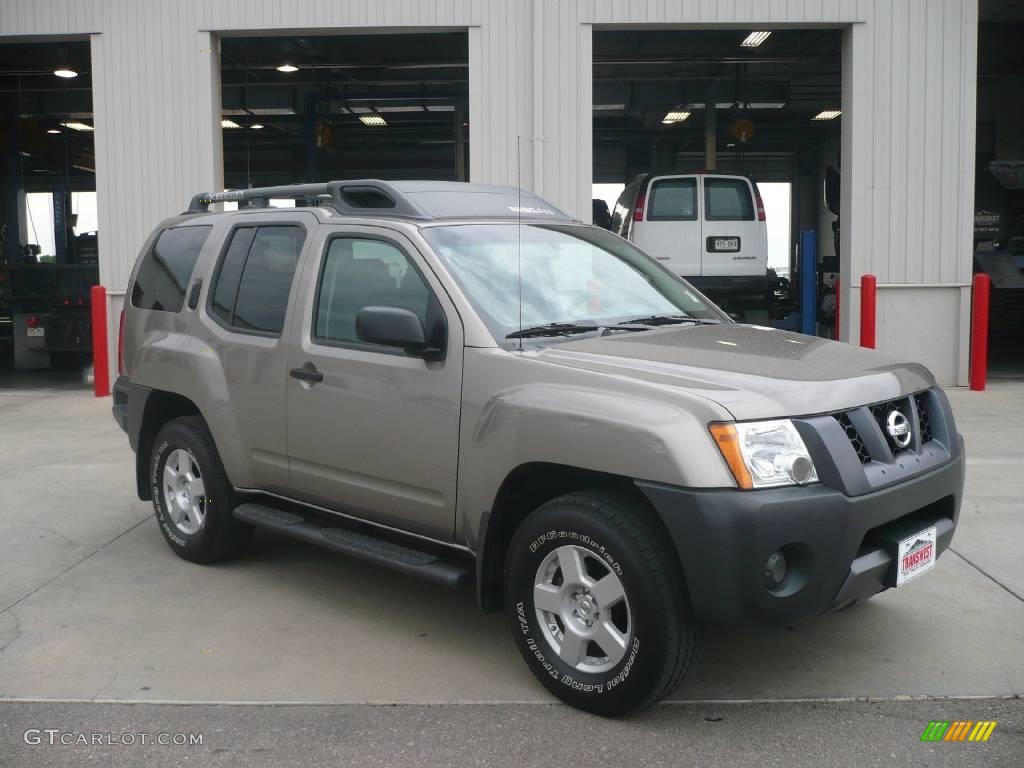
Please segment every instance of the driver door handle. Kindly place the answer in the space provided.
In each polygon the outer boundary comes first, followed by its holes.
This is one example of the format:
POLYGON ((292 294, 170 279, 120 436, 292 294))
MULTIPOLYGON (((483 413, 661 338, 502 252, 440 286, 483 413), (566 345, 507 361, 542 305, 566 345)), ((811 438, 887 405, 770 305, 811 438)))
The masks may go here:
POLYGON ((323 373, 318 371, 312 363, 307 362, 300 368, 294 368, 290 369, 290 376, 296 379, 313 383, 319 382, 323 380, 323 373))

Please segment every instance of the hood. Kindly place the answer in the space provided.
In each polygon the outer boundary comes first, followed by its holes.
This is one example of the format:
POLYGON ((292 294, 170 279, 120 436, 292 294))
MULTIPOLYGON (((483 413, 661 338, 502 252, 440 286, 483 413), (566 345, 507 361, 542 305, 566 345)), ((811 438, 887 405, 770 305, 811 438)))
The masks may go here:
POLYGON ((537 356, 545 362, 640 380, 654 384, 684 388, 719 403, 738 420, 777 418, 818 414, 888 400, 933 386, 934 378, 925 366, 851 345, 760 326, 733 324, 689 325, 639 332, 627 332, 560 343, 546 347, 537 356))

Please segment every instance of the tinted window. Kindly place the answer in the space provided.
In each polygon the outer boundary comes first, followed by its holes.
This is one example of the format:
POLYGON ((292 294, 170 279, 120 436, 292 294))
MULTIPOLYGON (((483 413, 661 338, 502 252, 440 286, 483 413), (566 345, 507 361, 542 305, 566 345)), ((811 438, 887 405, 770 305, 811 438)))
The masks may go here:
POLYGON ((234 230, 228 249, 223 258, 215 282, 215 287, 209 310, 227 324, 231 324, 235 304, 243 268, 256 231, 254 227, 245 227, 234 230))
POLYGON ((292 281, 305 235, 304 230, 296 226, 268 226, 256 228, 247 227, 236 230, 220 266, 210 306, 211 312, 236 329, 273 334, 281 334, 292 281))
POLYGON ((665 179, 654 182, 651 188, 651 196, 647 212, 647 218, 651 221, 692 221, 697 219, 696 179, 691 178, 665 179))
POLYGON ((151 310, 177 312, 182 308, 188 283, 200 251, 210 231, 211 226, 190 226, 167 229, 162 232, 151 249, 144 255, 137 273, 130 300, 135 307, 151 310))
POLYGON ((367 305, 405 308, 417 314, 426 327, 431 294, 416 269, 411 266, 405 254, 397 247, 384 241, 352 238, 339 238, 331 241, 323 265, 319 287, 314 334, 317 339, 342 342, 358 342, 355 327, 356 314, 367 305))
POLYGON ((706 178, 704 182, 706 216, 707 220, 737 221, 754 219, 754 211, 748 184, 744 179, 718 179, 706 178))

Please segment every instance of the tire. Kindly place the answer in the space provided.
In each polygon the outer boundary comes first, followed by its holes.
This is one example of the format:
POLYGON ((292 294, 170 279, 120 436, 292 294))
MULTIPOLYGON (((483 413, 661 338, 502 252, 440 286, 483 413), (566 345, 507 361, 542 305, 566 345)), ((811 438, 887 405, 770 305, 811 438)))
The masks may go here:
POLYGON ((652 705, 673 691, 693 666, 699 651, 699 633, 692 616, 681 567, 645 516, 637 501, 628 495, 601 491, 587 491, 558 497, 530 513, 515 532, 505 560, 506 605, 516 642, 528 666, 549 691, 571 706, 603 716, 625 715, 652 705), (616 582, 624 597, 617 600, 616 582))
POLYGON ((235 519, 232 513, 236 503, 235 496, 206 423, 200 416, 186 416, 169 421, 158 431, 151 456, 149 477, 155 514, 161 530, 171 549, 180 557, 191 562, 207 564, 229 559, 242 552, 251 534, 251 527, 235 519))

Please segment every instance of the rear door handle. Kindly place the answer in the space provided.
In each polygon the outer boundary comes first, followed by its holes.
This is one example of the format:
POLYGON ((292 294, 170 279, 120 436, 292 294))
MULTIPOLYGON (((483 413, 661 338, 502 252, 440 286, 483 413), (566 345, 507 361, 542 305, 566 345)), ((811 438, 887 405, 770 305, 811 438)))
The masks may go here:
POLYGON ((294 368, 290 369, 290 376, 296 379, 313 383, 319 382, 323 380, 323 373, 318 371, 313 364, 308 362, 300 368, 294 368))

